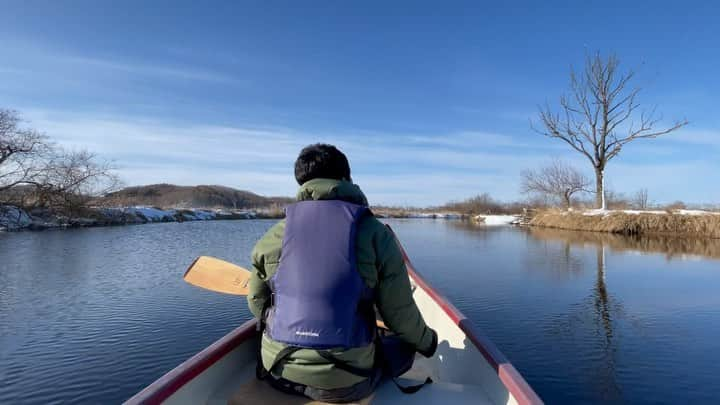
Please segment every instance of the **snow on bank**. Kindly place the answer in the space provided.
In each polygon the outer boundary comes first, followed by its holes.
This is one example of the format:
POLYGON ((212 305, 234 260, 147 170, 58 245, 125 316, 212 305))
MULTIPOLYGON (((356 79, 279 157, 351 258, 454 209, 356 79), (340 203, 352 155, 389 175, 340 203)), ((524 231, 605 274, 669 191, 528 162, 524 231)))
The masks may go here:
POLYGON ((86 213, 88 217, 69 217, 61 213, 45 210, 34 210, 32 216, 23 210, 13 206, 0 206, 0 231, 13 231, 25 229, 32 229, 36 230, 75 227, 85 227, 168 222, 201 221, 225 219, 253 219, 258 217, 257 212, 246 210, 238 211, 200 209, 162 209, 154 207, 141 206, 125 207, 90 207, 86 213))
POLYGON ((117 213, 139 217, 144 222, 163 222, 186 221, 201 221, 223 219, 252 219, 257 217, 257 213, 252 211, 230 211, 222 209, 217 209, 213 210, 207 209, 161 209, 153 207, 139 206, 133 207, 111 208, 104 210, 115 210, 117 213))
POLYGON ((144 218, 149 222, 163 222, 174 221, 176 220, 175 216, 178 212, 175 210, 165 210, 152 207, 136 206, 138 207, 133 207, 125 208, 123 212, 130 213, 140 216, 144 218))
POLYGON ((216 213, 208 210, 190 210, 190 212, 184 212, 183 215, 184 219, 190 221, 199 220, 197 221, 206 220, 212 220, 216 218, 216 213))
POLYGON ((442 219, 460 219, 463 217, 459 214, 451 213, 411 213, 407 215, 407 218, 421 218, 442 219))
POLYGON ((520 218, 519 216, 511 215, 478 215, 474 217, 476 221, 483 223, 483 224, 492 226, 499 225, 507 225, 514 224, 519 222, 520 218))
POLYGON ((0 206, 0 230, 15 230, 28 227, 32 222, 31 217, 23 210, 13 206, 0 206))
POLYGON ((720 212, 715 212, 700 210, 690 210, 682 209, 680 210, 674 211, 672 212, 677 214, 684 215, 689 215, 693 216, 700 215, 720 215, 720 212))
POLYGON ((667 215, 667 214, 696 216, 705 215, 720 215, 720 212, 716 212, 699 210, 686 210, 684 209, 668 211, 662 210, 612 210, 594 209, 582 212, 582 215, 589 216, 605 216, 617 213, 632 215, 648 214, 657 215, 667 215))

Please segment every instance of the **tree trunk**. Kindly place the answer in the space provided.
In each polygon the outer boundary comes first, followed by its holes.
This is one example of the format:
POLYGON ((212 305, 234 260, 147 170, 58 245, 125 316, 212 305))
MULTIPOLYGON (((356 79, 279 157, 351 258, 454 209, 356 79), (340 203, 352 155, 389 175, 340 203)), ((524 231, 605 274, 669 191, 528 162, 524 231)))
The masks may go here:
POLYGON ((563 195, 565 205, 566 209, 568 209, 569 210, 571 206, 571 195, 569 191, 566 191, 563 195))
POLYGON ((604 189, 604 169, 595 168, 596 182, 596 207, 602 209, 606 209, 606 203, 604 189))

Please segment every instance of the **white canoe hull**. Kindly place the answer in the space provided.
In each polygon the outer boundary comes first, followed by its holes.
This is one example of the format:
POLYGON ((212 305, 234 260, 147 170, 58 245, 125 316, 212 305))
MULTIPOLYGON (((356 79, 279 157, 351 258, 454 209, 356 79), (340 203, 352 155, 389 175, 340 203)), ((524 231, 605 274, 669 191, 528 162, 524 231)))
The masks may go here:
MULTIPOLYGON (((427 324, 438 332, 439 342, 437 353, 430 360, 418 355, 413 367, 403 378, 411 381, 422 381, 430 375, 434 383, 423 388, 419 393, 411 395, 402 394, 392 383, 382 385, 366 403, 376 404, 405 402, 414 403, 441 403, 445 405, 452 403, 505 404, 542 404, 541 400, 523 378, 491 341, 474 329, 468 319, 425 281, 413 268, 406 255, 405 258, 414 289, 414 298, 427 324)), ((127 401, 126 404, 219 404, 236 403, 230 399, 239 395, 250 396, 248 389, 256 391, 252 395, 260 395, 255 381, 255 366, 258 338, 255 319, 244 324, 177 367, 127 401)), ((302 398, 293 398, 294 404, 302 398)))

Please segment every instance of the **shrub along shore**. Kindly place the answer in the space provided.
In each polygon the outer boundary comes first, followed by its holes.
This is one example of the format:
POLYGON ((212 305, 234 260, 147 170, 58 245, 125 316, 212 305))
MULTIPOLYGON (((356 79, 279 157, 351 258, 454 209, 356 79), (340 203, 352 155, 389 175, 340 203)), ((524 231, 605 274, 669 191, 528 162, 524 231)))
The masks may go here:
MULTIPOLYGON (((277 219, 284 218, 284 209, 274 207, 239 210, 225 209, 179 208, 166 208, 143 206, 121 207, 96 207, 82 208, 71 214, 47 209, 24 209, 9 205, 0 205, 0 231, 40 230, 124 225, 168 222, 249 219, 277 219)), ((376 216, 383 218, 417 218, 453 220, 458 219, 468 219, 467 215, 454 212, 441 212, 402 210, 391 210, 382 208, 377 211, 373 210, 376 216)))
POLYGON ((84 208, 71 214, 45 209, 37 209, 25 210, 14 206, 0 205, 0 231, 36 230, 125 225, 164 222, 176 222, 239 219, 280 218, 283 213, 275 210, 236 210, 214 209, 164 209, 156 207, 96 207, 84 208))
POLYGON ((530 226, 544 227, 568 230, 602 232, 630 235, 661 234, 665 235, 720 238, 720 213, 715 212, 682 210, 670 211, 607 211, 595 210, 583 212, 549 210, 537 213, 529 222, 530 226))

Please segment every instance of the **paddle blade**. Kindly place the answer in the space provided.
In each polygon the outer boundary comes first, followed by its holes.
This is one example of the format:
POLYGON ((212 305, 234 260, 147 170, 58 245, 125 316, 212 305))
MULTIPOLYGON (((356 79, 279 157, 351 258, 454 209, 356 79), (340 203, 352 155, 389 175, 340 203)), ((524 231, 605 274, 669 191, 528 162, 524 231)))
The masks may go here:
POLYGON ((187 283, 209 290, 228 294, 239 295, 248 295, 248 285, 251 274, 251 272, 237 265, 215 258, 207 256, 199 256, 193 263, 186 272, 183 278, 187 283))

